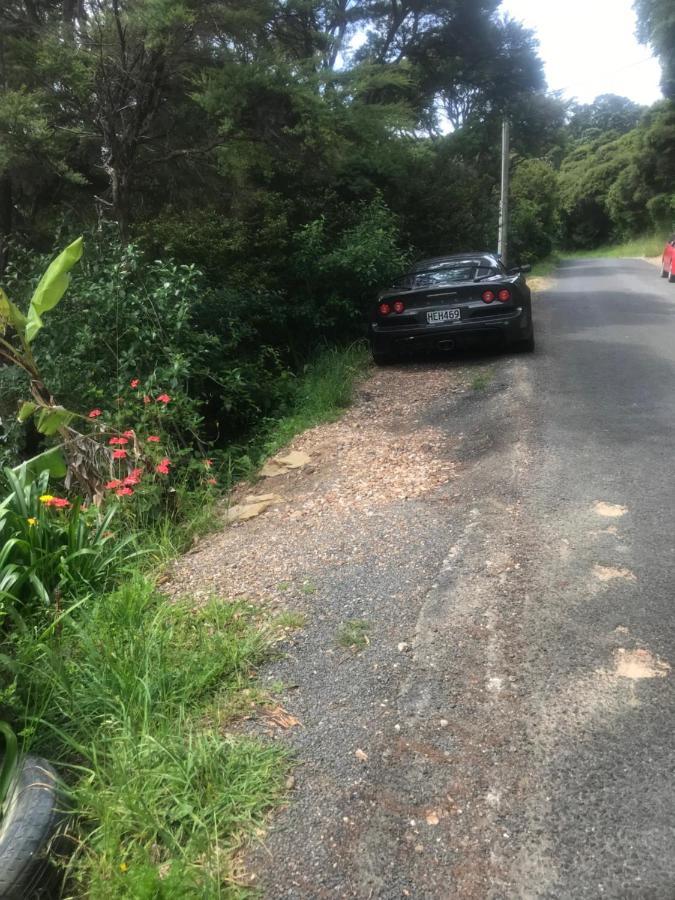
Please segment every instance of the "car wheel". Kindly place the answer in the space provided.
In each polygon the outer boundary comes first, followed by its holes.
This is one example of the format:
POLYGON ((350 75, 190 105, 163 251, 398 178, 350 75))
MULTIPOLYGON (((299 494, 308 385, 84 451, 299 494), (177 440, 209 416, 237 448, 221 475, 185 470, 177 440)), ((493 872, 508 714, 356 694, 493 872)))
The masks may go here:
POLYGON ((391 365, 397 362, 399 358, 396 354, 390 351, 384 351, 372 349, 371 352, 374 363, 378 366, 384 366, 391 365))
POLYGON ((668 277, 668 281, 671 283, 675 283, 675 274, 673 271, 673 263, 672 259, 671 259, 668 277))
POLYGON ((9 800, 4 814, 0 820, 0 897, 4 900, 31 900, 51 895, 55 873, 48 854, 51 842, 63 817, 59 810, 56 772, 46 761, 37 757, 27 756, 20 764, 9 794, 9 800))
POLYGON ((668 273, 665 266, 664 260, 662 258, 661 277, 662 278, 666 278, 668 277, 668 273))
POLYGON ((513 348, 517 353, 533 353, 535 349, 535 342, 534 331, 532 331, 529 337, 523 340, 514 343, 513 348))

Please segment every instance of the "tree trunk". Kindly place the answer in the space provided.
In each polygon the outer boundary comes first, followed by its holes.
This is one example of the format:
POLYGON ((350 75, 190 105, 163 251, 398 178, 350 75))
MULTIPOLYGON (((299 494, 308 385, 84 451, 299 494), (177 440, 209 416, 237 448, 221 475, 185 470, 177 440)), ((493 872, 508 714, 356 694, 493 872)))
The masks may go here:
POLYGON ((12 184, 10 175, 6 173, 0 177, 0 276, 4 273, 7 266, 9 255, 9 242, 12 232, 13 214, 12 184))

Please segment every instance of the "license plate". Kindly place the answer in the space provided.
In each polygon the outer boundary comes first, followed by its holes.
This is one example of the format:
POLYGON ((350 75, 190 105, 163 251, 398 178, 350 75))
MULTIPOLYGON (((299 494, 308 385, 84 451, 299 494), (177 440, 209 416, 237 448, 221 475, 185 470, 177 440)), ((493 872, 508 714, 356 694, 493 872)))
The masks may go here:
POLYGON ((428 324, 432 324, 460 320, 461 314, 459 308, 454 308, 450 309, 437 311, 431 311, 427 312, 427 320, 428 324))

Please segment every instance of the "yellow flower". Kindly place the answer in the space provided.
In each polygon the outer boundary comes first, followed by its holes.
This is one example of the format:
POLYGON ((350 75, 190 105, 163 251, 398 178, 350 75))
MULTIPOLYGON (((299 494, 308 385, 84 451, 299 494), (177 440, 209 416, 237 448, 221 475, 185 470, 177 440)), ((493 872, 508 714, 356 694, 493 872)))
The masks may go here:
POLYGON ((52 495, 46 494, 39 497, 40 502, 44 504, 51 502, 54 499, 52 495))
POLYGON ((30 527, 36 526, 38 521, 35 517, 31 517, 27 519, 27 523, 28 523, 30 527))
POLYGON ((128 866, 125 862, 121 862, 119 866, 120 871, 124 873, 124 872, 128 871, 128 866))

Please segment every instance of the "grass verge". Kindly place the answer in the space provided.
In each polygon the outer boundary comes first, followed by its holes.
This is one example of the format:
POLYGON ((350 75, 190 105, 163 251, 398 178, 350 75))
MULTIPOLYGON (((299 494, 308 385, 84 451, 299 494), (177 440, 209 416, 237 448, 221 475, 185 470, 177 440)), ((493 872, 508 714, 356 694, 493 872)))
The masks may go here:
POLYGON ((357 342, 346 348, 333 348, 323 351, 313 362, 308 365, 299 380, 292 409, 282 418, 269 423, 264 448, 267 453, 273 453, 291 441, 294 436, 320 424, 336 420, 351 402, 356 381, 364 375, 370 362, 370 356, 365 342, 357 342))
POLYGON ((265 420, 254 438, 244 447, 232 448, 229 454, 229 483, 253 477, 265 460, 285 446, 297 435, 320 424, 336 420, 349 405, 352 399, 355 385, 365 374, 370 364, 370 356, 366 343, 359 341, 345 348, 328 348, 319 353, 313 361, 307 364, 302 374, 298 377, 290 406, 282 416, 265 420))
MULTIPOLYGON (((299 615, 267 625, 251 606, 215 602, 197 610, 188 603, 170 603, 157 590, 150 570, 185 549, 195 537, 216 527, 214 495, 194 494, 187 483, 176 491, 166 515, 129 522, 143 559, 119 571, 121 587, 59 614, 40 632, 16 617, 11 634, 0 647, 0 665, 8 671, 10 685, 0 690, 0 719, 6 714, 19 729, 25 750, 40 753, 56 763, 68 784, 74 854, 66 864, 68 898, 128 900, 240 898, 248 894, 238 883, 233 860, 240 845, 260 828, 266 814, 283 796, 287 761, 282 750, 226 731, 239 715, 265 699, 255 686, 255 671, 266 656, 276 634, 304 624, 299 615)), ((298 380, 287 415, 263 423, 256 440, 244 450, 245 464, 232 467, 231 480, 254 473, 261 461, 304 430, 338 417, 352 399, 354 384, 366 371, 370 359, 364 344, 326 350, 316 357, 298 380)), ((361 623, 355 623, 349 646, 367 645, 367 636, 361 623)), ((302 593, 314 593, 315 585, 305 581, 302 593)))
POLYGON ((527 280, 533 279, 546 278, 552 275, 560 262, 561 257, 557 252, 544 259, 534 264, 531 271, 527 276, 527 280))
POLYGON ((665 243, 666 237, 662 232, 640 236, 620 243, 607 245, 590 250, 564 252, 560 254, 567 258, 583 258, 652 257, 661 256, 665 243))
POLYGON ((82 616, 69 615, 40 635, 18 629, 14 650, 15 687, 10 701, 17 719, 24 721, 22 736, 31 749, 54 759, 70 784, 75 852, 68 864, 68 897, 107 898, 235 898, 247 895, 237 884, 232 859, 243 840, 259 828, 267 811, 282 797, 286 765, 284 755, 278 748, 226 732, 227 724, 257 699, 252 678, 256 667, 266 658, 271 638, 251 606, 214 602, 198 610, 187 604, 168 604, 148 579, 138 574, 116 592, 103 597, 82 616))

